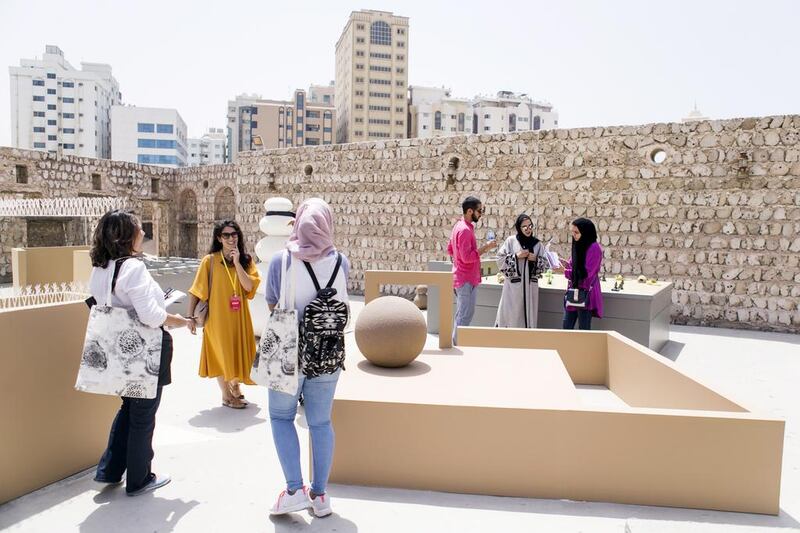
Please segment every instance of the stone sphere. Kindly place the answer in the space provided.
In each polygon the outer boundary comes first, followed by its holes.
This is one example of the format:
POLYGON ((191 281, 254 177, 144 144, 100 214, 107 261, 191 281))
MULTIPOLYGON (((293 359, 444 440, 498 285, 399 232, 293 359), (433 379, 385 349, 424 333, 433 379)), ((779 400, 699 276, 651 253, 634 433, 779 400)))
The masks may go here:
POLYGON ((384 296, 376 299, 367 304, 360 313, 355 325, 355 339, 359 349, 366 359, 377 366, 388 367, 402 367, 413 361, 421 352, 425 344, 427 333, 426 323, 423 314, 411 301, 395 296, 384 296))
MULTIPOLYGON (((259 229, 267 235, 276 236, 289 236, 293 227, 287 224, 292 220, 292 217, 283 215, 272 215, 262 217, 259 223, 259 229)), ((280 197, 274 197, 265 201, 264 206, 266 212, 275 211, 293 211, 292 203, 289 199, 280 197)))

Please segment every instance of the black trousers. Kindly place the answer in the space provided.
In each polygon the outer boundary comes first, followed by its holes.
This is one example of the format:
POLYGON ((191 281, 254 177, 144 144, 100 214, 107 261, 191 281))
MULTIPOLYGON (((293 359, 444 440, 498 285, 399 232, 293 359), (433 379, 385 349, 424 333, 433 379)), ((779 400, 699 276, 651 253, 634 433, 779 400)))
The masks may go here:
POLYGON ((122 404, 111 426, 107 448, 100 459, 94 479, 105 482, 119 482, 127 469, 126 484, 126 492, 133 492, 143 487, 152 479, 151 464, 154 455, 152 444, 156 413, 160 404, 163 387, 171 381, 170 368, 173 347, 171 335, 165 330, 162 343, 161 366, 157 394, 154 399, 122 398, 122 404))
POLYGON ((592 311, 579 308, 574 308, 566 307, 563 319, 563 323, 562 325, 563 329, 573 330, 577 321, 580 330, 591 330, 592 311))

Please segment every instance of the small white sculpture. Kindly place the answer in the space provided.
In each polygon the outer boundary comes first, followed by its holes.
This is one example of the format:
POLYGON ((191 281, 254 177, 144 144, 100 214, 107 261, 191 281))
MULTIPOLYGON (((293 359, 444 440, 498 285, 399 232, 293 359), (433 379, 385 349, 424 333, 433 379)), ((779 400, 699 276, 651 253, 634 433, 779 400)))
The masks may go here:
POLYGON ((250 308, 255 334, 260 335, 265 326, 268 313, 266 301, 266 292, 269 262, 273 255, 284 248, 292 229, 291 223, 294 219, 293 205, 289 199, 281 197, 273 197, 265 201, 264 206, 266 213, 259 223, 259 228, 266 236, 259 240, 255 247, 255 252, 260 261, 257 265, 261 278, 261 282, 257 290, 257 295, 250 308))

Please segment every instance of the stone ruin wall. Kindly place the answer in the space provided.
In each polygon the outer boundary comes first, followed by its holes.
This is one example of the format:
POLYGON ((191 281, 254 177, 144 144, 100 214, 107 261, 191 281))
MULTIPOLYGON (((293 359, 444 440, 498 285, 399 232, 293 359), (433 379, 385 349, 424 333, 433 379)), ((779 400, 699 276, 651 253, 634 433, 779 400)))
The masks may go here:
MULTIPOLYGON (((540 238, 550 239, 561 254, 568 253, 568 222, 579 216, 591 217, 598 227, 606 274, 644 275, 674 282, 672 322, 795 332, 800 331, 800 267, 800 115, 704 122, 592 128, 361 143, 243 153, 236 164, 164 172, 162 192, 168 206, 170 254, 186 251, 201 255, 210 243, 212 220, 230 215, 231 205, 243 227, 251 252, 260 235, 258 227, 266 197, 287 196, 297 205, 304 197, 319 196, 330 202, 336 212, 336 243, 352 261, 350 287, 355 292, 363 290, 363 272, 368 269, 424 269, 428 260, 443 260, 451 226, 460 214, 460 202, 468 193, 481 197, 488 211, 477 228, 480 240, 491 227, 502 238, 511 234, 515 216, 523 211, 532 215, 540 238), (659 164, 652 159, 660 150, 667 158, 659 164)), ((157 171, 151 167, 85 160, 143 174, 157 171)), ((411 289, 392 287, 392 292, 408 294, 411 289)), ((0 165, 0 188, 6 182, 0 165)))

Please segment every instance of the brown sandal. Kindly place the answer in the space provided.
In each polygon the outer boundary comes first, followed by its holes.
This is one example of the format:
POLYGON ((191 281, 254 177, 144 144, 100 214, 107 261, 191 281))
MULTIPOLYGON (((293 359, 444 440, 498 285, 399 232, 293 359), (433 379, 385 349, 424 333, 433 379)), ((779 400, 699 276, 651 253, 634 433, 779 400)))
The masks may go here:
POLYGON ((229 390, 232 396, 233 397, 239 400, 243 400, 245 399, 244 395, 241 391, 238 383, 234 385, 229 385, 229 390))
POLYGON ((236 398, 231 398, 233 399, 227 400, 223 399, 222 404, 223 406, 234 409, 243 409, 247 407, 247 404, 242 402, 236 398))

